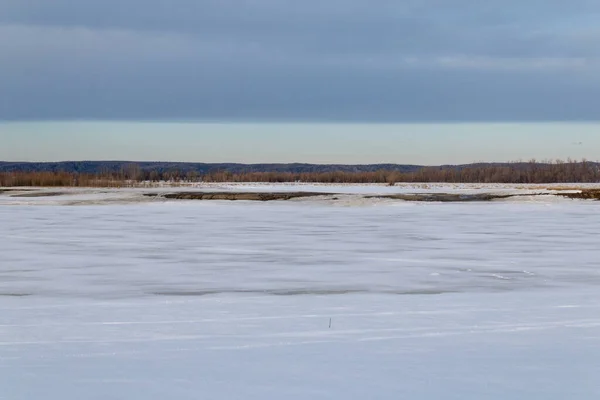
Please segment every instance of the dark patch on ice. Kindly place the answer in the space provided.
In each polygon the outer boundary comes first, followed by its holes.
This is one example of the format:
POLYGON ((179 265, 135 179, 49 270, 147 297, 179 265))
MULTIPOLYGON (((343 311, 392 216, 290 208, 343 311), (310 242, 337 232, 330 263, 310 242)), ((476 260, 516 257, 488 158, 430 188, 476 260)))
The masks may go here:
POLYGON ((253 201, 263 201, 286 200, 290 200, 296 198, 302 198, 322 196, 331 196, 336 194, 331 193, 309 192, 179 192, 175 193, 168 193, 164 194, 156 193, 145 193, 144 196, 149 197, 177 200, 223 200, 234 201, 238 200, 253 201))
POLYGON ((324 288, 293 288, 289 289, 240 289, 208 290, 174 290, 156 291, 149 293, 156 296, 193 297, 227 294, 255 294, 278 296, 324 296, 354 294, 380 294, 403 295, 438 295, 448 293, 455 293, 459 292, 455 290, 436 289, 390 290, 385 290, 349 288, 330 289, 324 288))
POLYGON ((53 197, 66 195, 69 193, 65 192, 51 192, 39 191, 41 192, 36 192, 26 193, 11 195, 11 197, 18 198, 28 198, 47 197, 53 197))
POLYGON ((280 289, 276 290, 268 290, 264 293, 280 296, 290 296, 313 295, 334 295, 353 294, 368 293, 368 290, 358 289, 280 289))
POLYGON ((8 269, 1 271, 0 270, 0 274, 20 273, 24 273, 35 272, 39 271, 38 269, 28 268, 21 268, 19 269, 8 269))
POLYGON ((538 193, 534 194, 501 194, 487 193, 465 194, 437 193, 411 193, 409 194, 374 195, 364 197, 369 199, 371 198, 390 199, 421 202, 483 202, 522 196, 538 196, 543 194, 538 193))
POLYGON ((340 295, 347 294, 368 293, 368 290, 358 289, 224 289, 222 290, 209 290, 187 291, 186 290, 160 291, 152 292, 152 294, 162 296, 193 296, 191 297, 200 296, 228 294, 262 294, 278 296, 291 296, 314 295, 340 295))
POLYGON ((149 294, 160 296, 169 296, 194 297, 198 297, 210 295, 214 295, 224 293, 231 293, 227 291, 207 290, 200 290, 198 291, 162 291, 150 292, 149 294))
POLYGON ((4 293, 0 292, 0 297, 26 297, 34 295, 30 293, 10 293, 12 292, 4 293))
POLYGON ((461 293, 457 290, 447 289, 415 289, 413 290, 396 290, 382 291, 381 293, 400 295, 439 295, 453 293, 461 293))
MULTIPOLYGON (((517 197, 559 196, 576 199, 593 199, 600 200, 600 189, 585 189, 575 193, 472 193, 468 194, 460 193, 408 193, 363 195, 362 199, 385 199, 418 202, 486 202, 517 197)), ((342 194, 338 193, 310 192, 191 192, 160 193, 144 193, 145 197, 159 198, 175 200, 224 200, 233 201, 237 200, 254 201, 262 201, 289 200, 297 198, 326 197, 331 201, 339 200, 342 194)))

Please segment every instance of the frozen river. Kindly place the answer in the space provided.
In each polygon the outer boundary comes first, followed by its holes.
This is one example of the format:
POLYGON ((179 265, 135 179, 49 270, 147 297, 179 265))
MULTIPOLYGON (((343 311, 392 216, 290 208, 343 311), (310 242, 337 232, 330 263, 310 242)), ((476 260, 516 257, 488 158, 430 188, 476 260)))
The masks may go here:
POLYGON ((593 399, 600 398, 600 243, 600 203, 568 200, 506 201, 482 203, 425 204, 398 201, 336 206, 316 200, 261 203, 173 201, 70 206, 48 205, 42 200, 0 206, 0 399, 366 399, 593 399))

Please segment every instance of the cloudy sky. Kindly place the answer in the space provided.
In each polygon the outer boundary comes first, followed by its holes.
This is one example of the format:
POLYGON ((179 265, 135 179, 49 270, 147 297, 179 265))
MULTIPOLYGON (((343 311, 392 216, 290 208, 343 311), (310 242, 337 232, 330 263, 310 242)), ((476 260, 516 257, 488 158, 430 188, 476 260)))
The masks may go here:
MULTIPOLYGON (((1 0, 0 5, 0 120, 24 123, 35 121, 161 121, 282 122, 405 123, 597 121, 599 116, 600 78, 600 2, 591 0, 300 0, 1 0)), ((42 127, 3 123, 0 136, 19 131, 22 140, 30 140, 42 127)), ((141 135, 148 125, 129 126, 129 130, 141 135)), ((516 131, 528 135, 526 124, 516 131)), ((11 152, 5 145, 0 158, 11 152)), ((571 143, 567 133, 563 141, 571 143)))

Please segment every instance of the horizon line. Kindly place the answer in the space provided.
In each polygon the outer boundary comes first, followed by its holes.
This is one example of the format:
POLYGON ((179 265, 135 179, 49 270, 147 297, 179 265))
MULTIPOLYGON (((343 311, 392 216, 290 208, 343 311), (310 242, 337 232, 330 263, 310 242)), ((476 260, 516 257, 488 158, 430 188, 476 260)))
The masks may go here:
POLYGON ((332 124, 347 125, 431 125, 490 124, 494 125, 513 124, 593 124, 600 123, 600 119, 552 119, 534 120, 530 119, 498 120, 458 120, 454 119, 426 120, 417 119, 413 120, 402 120, 338 119, 315 119, 309 118, 305 119, 299 118, 289 119, 267 118, 245 118, 241 119, 213 118, 160 118, 156 119, 148 118, 55 118, 5 119, 0 118, 0 124, 36 123, 152 123, 211 124, 219 125, 236 124, 320 124, 327 125, 332 124))
POLYGON ((364 163, 317 163, 293 161, 294 162, 254 162, 250 163, 240 162, 217 162, 183 161, 153 160, 99 159, 66 160, 56 161, 10 161, 0 160, 0 164, 52 164, 75 163, 82 163, 86 162, 95 163, 121 163, 140 164, 145 163, 156 164, 160 163, 175 164, 193 164, 216 165, 245 165, 249 166, 268 165, 300 165, 323 166, 370 166, 385 165, 402 166, 425 167, 460 166, 465 166, 481 164, 526 164, 530 163, 543 164, 551 164, 559 162, 566 163, 582 163, 587 162, 596 163, 600 163, 600 160, 578 159, 573 159, 568 157, 565 159, 537 159, 533 158, 526 160, 496 161, 475 161, 464 163, 421 164, 390 162, 364 163))

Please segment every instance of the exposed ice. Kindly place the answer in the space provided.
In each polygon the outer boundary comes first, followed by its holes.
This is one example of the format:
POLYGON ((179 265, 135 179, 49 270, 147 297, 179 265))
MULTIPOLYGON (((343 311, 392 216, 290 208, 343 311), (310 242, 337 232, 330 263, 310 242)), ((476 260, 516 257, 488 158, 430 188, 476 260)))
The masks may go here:
POLYGON ((411 189, 352 186, 345 208, 317 199, 270 203, 143 201, 142 190, 75 190, 66 197, 22 198, 0 197, 0 399, 373 399, 595 399, 600 397, 600 296, 599 203, 549 198, 481 203, 430 204, 384 201, 354 204, 352 193, 411 189))

